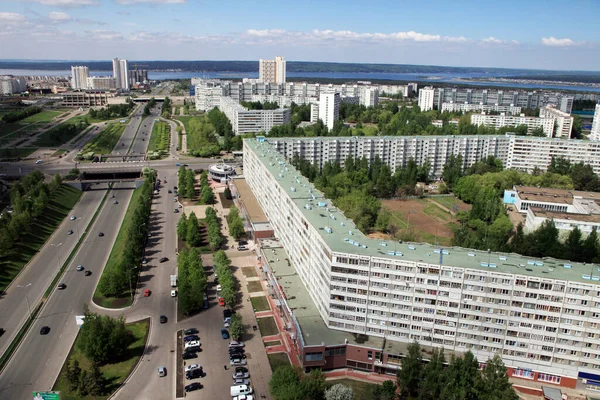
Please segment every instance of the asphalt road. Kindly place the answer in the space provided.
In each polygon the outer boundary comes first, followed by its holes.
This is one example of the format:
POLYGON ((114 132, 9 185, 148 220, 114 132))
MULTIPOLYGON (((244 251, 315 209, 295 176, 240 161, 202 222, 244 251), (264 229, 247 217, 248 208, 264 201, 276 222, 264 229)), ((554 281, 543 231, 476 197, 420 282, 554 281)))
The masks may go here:
POLYGON ((0 355, 4 352, 27 318, 28 314, 27 302, 33 307, 38 303, 59 269, 59 259, 61 264, 74 248, 78 240, 78 236, 83 233, 101 202, 105 190, 95 190, 84 192, 70 214, 79 218, 72 222, 69 217, 64 220, 40 251, 25 268, 0 298, 0 322, 6 331, 0 338, 0 355), (74 230, 74 235, 67 235, 67 230, 74 230), (59 245, 61 246, 51 246, 50 244, 59 245))
POLYGON ((137 106, 137 108, 130 118, 130 121, 126 127, 111 154, 125 154, 130 147, 135 137, 143 117, 144 104, 142 104, 137 106))
MULTIPOLYGON (((0 399, 28 399, 33 391, 42 390, 50 390, 57 377, 78 332, 74 316, 83 314, 84 304, 89 303, 111 250, 132 193, 132 184, 117 185, 115 194, 120 203, 116 205, 111 201, 107 201, 84 243, 68 267, 60 282, 67 284, 67 289, 54 291, 18 349, 0 377, 0 399), (92 275, 88 277, 75 269, 78 264, 92 271, 92 275), (40 336, 41 326, 48 326, 52 329, 47 336, 40 336), (97 232, 105 232, 105 237, 99 237, 97 232)), ((102 194, 105 190, 97 191, 102 194)))
POLYGON ((161 111, 163 105, 159 104, 151 110, 151 115, 144 118, 137 134, 136 140, 131 147, 130 152, 131 154, 135 154, 146 153, 148 145, 155 119, 159 118, 161 111))

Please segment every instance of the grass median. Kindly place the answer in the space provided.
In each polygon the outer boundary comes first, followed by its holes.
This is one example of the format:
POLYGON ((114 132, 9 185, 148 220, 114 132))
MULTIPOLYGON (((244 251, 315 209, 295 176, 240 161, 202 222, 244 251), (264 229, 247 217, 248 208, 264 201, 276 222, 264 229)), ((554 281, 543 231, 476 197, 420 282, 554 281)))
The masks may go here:
POLYGON ((54 232, 58 226, 69 213, 82 195, 81 191, 66 185, 62 185, 50 195, 49 203, 44 212, 35 222, 35 228, 30 232, 24 235, 8 255, 0 259, 0 292, 4 291, 7 287, 23 268, 36 254, 54 232))
POLYGON ((147 319, 126 325, 129 331, 133 337, 132 342, 125 353, 121 355, 117 362, 103 365, 99 368, 103 376, 107 383, 105 387, 104 394, 100 396, 82 396, 76 391, 71 391, 69 383, 66 377, 66 364, 77 360, 81 368, 89 371, 91 363, 80 350, 78 345, 79 337, 76 340, 56 382, 52 390, 60 391, 62 400, 71 400, 88 399, 101 400, 109 398, 124 382, 134 369, 143 353, 149 330, 150 320, 147 319))
MULTIPOLYGON (((140 188, 134 190, 121 226, 105 267, 103 270, 103 274, 108 270, 114 269, 120 262, 121 258, 124 254, 125 238, 129 229, 132 224, 135 207, 138 203, 138 198, 141 198, 143 192, 140 188)), ((122 297, 105 297, 97 287, 93 297, 94 303, 102 307, 109 308, 121 308, 126 307, 132 304, 132 297, 129 292, 123 293, 122 297)), ((132 286, 135 291, 136 282, 132 279, 132 286)))
POLYGON ((168 154, 168 150, 170 141, 170 125, 166 122, 161 121, 154 124, 149 142, 148 149, 148 154, 151 159, 157 159, 164 158, 168 154))
POLYGON ((116 123, 112 123, 107 126, 91 141, 84 146, 80 153, 84 154, 88 153, 101 154, 107 154, 111 153, 119 140, 127 124, 116 123))

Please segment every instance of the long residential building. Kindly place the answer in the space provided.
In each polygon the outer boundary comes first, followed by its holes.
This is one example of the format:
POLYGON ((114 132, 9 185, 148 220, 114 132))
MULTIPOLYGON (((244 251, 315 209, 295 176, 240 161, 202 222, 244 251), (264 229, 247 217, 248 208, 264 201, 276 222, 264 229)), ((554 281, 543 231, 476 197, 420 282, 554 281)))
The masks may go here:
POLYGON ((268 132, 274 126, 290 123, 291 113, 290 109, 281 108, 273 110, 250 110, 244 107, 232 98, 221 96, 219 103, 219 108, 229 119, 231 123, 233 132, 238 135, 261 132, 268 132))
MULTIPOLYGON (((378 85, 349 85, 343 84, 339 85, 312 83, 296 83, 292 82, 277 84, 254 81, 241 82, 213 79, 202 79, 194 78, 191 83, 195 85, 195 102, 197 110, 208 111, 218 105, 216 98, 222 96, 230 97, 240 102, 258 101, 254 99, 263 99, 277 102, 279 106, 283 107, 292 102, 307 104, 319 99, 321 93, 339 93, 342 99, 349 99, 358 98, 358 102, 366 107, 378 105, 379 89, 378 85)), ((402 90, 402 86, 397 86, 398 93, 402 90)), ((393 90, 389 86, 387 90, 393 90)))
POLYGON ((519 107, 533 109, 540 108, 547 105, 555 105, 559 110, 571 114, 573 102, 573 95, 556 92, 542 91, 511 90, 493 89, 463 88, 430 88, 432 91, 419 90, 419 105, 422 109, 441 109, 443 103, 476 104, 507 106, 513 105, 519 107), (424 95, 423 106, 421 106, 421 96, 424 95))
POLYGON ((554 126, 553 137, 564 138, 569 139, 571 136, 574 118, 568 113, 562 111, 552 106, 545 106, 540 108, 539 117, 542 118, 548 118, 554 120, 554 126))
POLYGON ((483 112, 487 113, 492 112, 504 113, 508 115, 519 115, 523 108, 512 105, 507 106, 491 105, 480 104, 458 103, 454 103, 443 103, 441 109, 442 112, 483 112))
POLYGON ((600 273, 588 265, 548 258, 534 258, 517 255, 411 243, 400 243, 368 238, 286 160, 286 155, 276 151, 280 143, 261 137, 244 140, 244 172, 247 182, 286 253, 286 260, 296 270, 284 278, 299 276, 310 297, 314 314, 302 316, 302 310, 290 311, 298 314, 299 325, 294 345, 304 367, 332 368, 336 365, 394 374, 403 356, 397 345, 417 341, 425 346, 442 348, 452 353, 473 352, 481 363, 499 353, 513 377, 574 388, 579 381, 600 383, 600 273), (383 343, 377 347, 340 341, 325 332, 319 337, 302 339, 302 334, 318 325, 317 316, 328 330, 381 339, 383 343))
POLYGON ((497 129, 503 127, 516 127, 520 125, 526 125, 528 133, 532 133, 537 128, 542 128, 544 133, 547 137, 553 137, 554 128, 555 124, 555 120, 551 118, 543 118, 521 115, 516 116, 512 115, 506 115, 502 113, 498 115, 481 113, 482 114, 471 114, 471 123, 475 125, 483 125, 489 127, 493 127, 497 129))
POLYGON ((9 95, 17 93, 21 93, 27 91, 27 82, 25 77, 0 76, 0 95, 9 95))
POLYGON ((546 170, 554 157, 564 157, 574 163, 582 162, 591 165, 595 173, 600 173, 600 142, 583 140, 571 140, 508 135, 440 136, 402 136, 366 137, 270 138, 269 143, 289 160, 296 154, 321 167, 331 161, 343 164, 347 157, 366 158, 372 161, 377 156, 394 171, 405 166, 411 158, 419 165, 430 164, 430 176, 441 177, 444 166, 451 155, 461 155, 464 169, 489 156, 494 156, 502 161, 504 168, 532 172, 536 169, 546 170))
POLYGON ((600 103, 599 103, 597 104, 596 104, 591 130, 589 137, 590 140, 600 140, 600 103))
POLYGON ((94 90, 108 90, 117 88, 115 78, 111 77, 87 77, 87 89, 94 90))

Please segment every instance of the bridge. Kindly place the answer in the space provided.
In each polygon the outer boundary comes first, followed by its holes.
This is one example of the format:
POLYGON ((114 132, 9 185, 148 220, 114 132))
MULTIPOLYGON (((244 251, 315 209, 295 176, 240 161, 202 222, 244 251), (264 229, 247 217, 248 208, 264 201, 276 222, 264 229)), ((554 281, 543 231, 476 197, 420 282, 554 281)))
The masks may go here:
MULTIPOLYGON (((148 102, 150 101, 152 97, 135 97, 137 98, 132 98, 133 102, 141 103, 144 102, 148 102)), ((164 102, 165 98, 166 97, 154 97, 155 101, 158 102, 164 102)))
POLYGON ((100 163, 106 161, 118 160, 122 161, 126 161, 129 159, 135 159, 135 161, 144 161, 146 158, 146 153, 129 153, 127 154, 103 154, 96 158, 101 161, 93 161, 96 163, 100 163))
POLYGON ((81 173, 79 179, 67 181, 63 182, 82 191, 90 189, 92 185, 103 183, 136 182, 136 188, 142 185, 144 181, 142 170, 138 167, 133 166, 131 167, 125 167, 117 169, 102 169, 86 170, 81 173))

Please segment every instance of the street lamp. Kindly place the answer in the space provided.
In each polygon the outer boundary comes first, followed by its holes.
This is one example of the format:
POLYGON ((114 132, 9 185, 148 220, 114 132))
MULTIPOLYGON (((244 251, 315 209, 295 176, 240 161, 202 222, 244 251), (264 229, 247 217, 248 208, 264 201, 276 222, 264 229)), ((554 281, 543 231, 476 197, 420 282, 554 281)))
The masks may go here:
MULTIPOLYGON (((27 291, 25 293, 26 301, 28 309, 30 320, 32 315, 31 311, 30 304, 28 300, 28 296, 27 291)), ((21 288, 25 289, 33 284, 29 283, 28 284, 24 286, 20 285, 17 285, 17 288, 21 288)))
POLYGON ((62 242, 58 244, 52 244, 50 245, 56 248, 56 253, 58 264, 59 270, 61 266, 60 256, 59 258, 58 246, 59 247, 63 245, 63 244, 62 242))
MULTIPOLYGON (((129 278, 130 294, 131 299, 133 300, 132 281, 131 283, 131 273, 128 273, 129 278)), ((134 267, 130 268, 130 271, 136 269, 137 269, 137 267, 134 267)))

